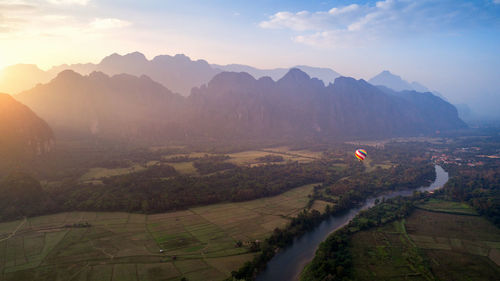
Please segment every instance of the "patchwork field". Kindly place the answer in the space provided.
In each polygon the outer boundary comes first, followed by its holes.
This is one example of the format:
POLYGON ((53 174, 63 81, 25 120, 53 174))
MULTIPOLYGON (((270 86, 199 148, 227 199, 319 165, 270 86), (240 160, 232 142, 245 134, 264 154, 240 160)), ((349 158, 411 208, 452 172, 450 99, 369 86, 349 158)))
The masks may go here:
POLYGON ((131 280, 135 281, 148 280, 221 280, 254 256, 244 242, 264 239, 274 228, 282 226, 305 207, 314 184, 292 189, 278 196, 245 202, 220 204, 194 208, 187 210, 160 214, 146 215, 125 213, 77 212, 55 214, 0 224, 0 280, 88 280, 131 280), (237 241, 243 241, 243 247, 235 247, 237 241))
POLYGON ((389 162, 379 163, 377 164, 373 163, 372 159, 370 158, 366 158, 367 159, 363 160, 363 163, 366 168, 367 172, 371 172, 377 169, 378 168, 384 169, 388 169, 394 166, 395 165, 389 162))
MULTIPOLYGON (((306 163, 322 158, 322 152, 316 152, 305 150, 291 150, 287 147, 278 147, 266 149, 246 151, 242 152, 227 154, 230 158, 226 161, 241 166, 256 166, 269 164, 258 159, 258 158, 270 155, 283 157, 283 163, 290 161, 297 161, 301 163, 306 163)), ((121 168, 105 168, 97 167, 89 169, 80 179, 81 182, 99 184, 103 178, 128 174, 145 170, 147 167, 158 163, 158 161, 150 161, 147 165, 143 165, 135 163, 129 167, 121 168)), ((186 175, 198 175, 197 169, 193 165, 194 159, 198 159, 207 156, 215 156, 215 154, 203 152, 193 152, 189 153, 170 154, 163 156, 163 161, 166 161, 168 165, 173 166, 178 173, 186 175), (188 157, 188 161, 168 161, 180 157, 188 157)), ((153 151, 157 150, 161 152, 161 148, 152 148, 153 151)), ((342 166, 344 164, 338 164, 342 166)))
POLYGON ((274 148, 270 148, 258 150, 247 151, 236 153, 229 154, 230 158, 228 161, 237 165, 245 165, 247 166, 262 165, 267 163, 258 160, 258 158, 266 156, 266 155, 281 156, 285 162, 288 161, 297 161, 300 163, 307 163, 321 158, 322 154, 321 152, 314 152, 306 150, 291 150, 287 147, 278 147, 274 148))
POLYGON ((367 231, 363 231, 354 235, 352 246, 355 280, 497 280, 500 275, 500 230, 481 216, 470 215, 474 213, 468 206, 457 203, 433 200, 421 207, 433 209, 433 211, 418 209, 406 220, 400 221, 367 231))
POLYGON ((87 173, 83 175, 80 179, 83 182, 90 182, 102 179, 102 178, 121 175, 128 174, 141 171, 146 169, 146 167, 137 164, 130 167, 124 168, 117 168, 113 169, 103 168, 94 168, 90 169, 87 173))

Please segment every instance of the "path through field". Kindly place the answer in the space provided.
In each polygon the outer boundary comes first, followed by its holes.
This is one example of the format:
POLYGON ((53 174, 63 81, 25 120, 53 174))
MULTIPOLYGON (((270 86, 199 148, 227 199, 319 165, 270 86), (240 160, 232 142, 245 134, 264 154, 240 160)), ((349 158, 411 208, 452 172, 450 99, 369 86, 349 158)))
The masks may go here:
POLYGON ((0 243, 1 242, 5 241, 13 237, 22 226, 27 222, 27 218, 25 216, 23 220, 20 224, 19 224, 15 230, 7 237, 2 239, 0 239, 0 243))

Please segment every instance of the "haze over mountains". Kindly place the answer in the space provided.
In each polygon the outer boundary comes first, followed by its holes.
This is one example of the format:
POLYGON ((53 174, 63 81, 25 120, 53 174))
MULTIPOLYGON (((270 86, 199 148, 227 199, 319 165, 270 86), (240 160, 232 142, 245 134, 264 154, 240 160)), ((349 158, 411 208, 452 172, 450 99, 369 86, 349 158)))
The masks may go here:
POLYGON ((31 64, 18 64, 7 67, 0 71, 0 92, 12 94, 16 94, 22 91, 27 90, 33 87, 39 83, 45 83, 49 81, 55 76, 49 71, 47 72, 40 69, 35 65, 31 64))
MULTIPOLYGON (((15 94, 30 89, 39 83, 45 83, 55 77, 62 71, 69 69, 84 75, 97 71, 112 75, 124 73, 139 76, 145 75, 174 92, 188 97, 192 88, 200 86, 207 83, 217 74, 224 71, 235 72, 246 72, 258 79, 267 76, 276 81, 280 79, 288 72, 289 68, 259 69, 251 66, 236 64, 222 65, 210 64, 204 60, 192 60, 181 53, 174 56, 160 55, 148 60, 141 52, 133 52, 125 55, 113 54, 104 58, 99 64, 92 63, 64 65, 57 66, 47 71, 40 70, 36 65, 19 64, 5 68, 0 75, 0 91, 15 94)), ((374 85, 382 85, 397 91, 412 90, 419 92, 431 92, 426 87, 417 82, 408 83, 399 76, 393 74, 388 71, 384 71, 367 81, 374 85)), ((300 69, 312 77, 322 80, 325 85, 333 83, 336 78, 342 76, 337 72, 328 68, 322 68, 300 65, 293 67, 300 69)), ((461 116, 470 116, 470 110, 462 104, 461 116)), ((433 94, 447 100, 443 95, 434 91, 433 94)))
MULTIPOLYGON (((271 78, 276 81, 282 78, 290 69, 288 68, 262 69, 260 69, 249 66, 237 64, 224 65, 220 65, 212 64, 212 66, 223 71, 230 72, 245 72, 251 75, 255 78, 259 78, 267 76, 271 78)), ((342 76, 334 70, 328 68, 324 68, 312 67, 303 65, 293 66, 292 68, 300 69, 306 73, 311 77, 320 79, 327 85, 334 82, 336 78, 342 76)))
POLYGON ((394 74, 387 70, 385 70, 380 73, 367 81, 370 83, 377 86, 384 86, 396 91, 411 91, 422 92, 422 93, 426 92, 430 92, 444 100, 448 101, 446 97, 445 97, 440 93, 436 91, 432 91, 423 85, 418 82, 414 81, 410 83, 399 76, 394 74))
POLYGON ((268 77, 256 79, 247 73, 225 72, 219 73, 206 85, 193 89, 191 95, 186 98, 174 93, 146 76, 138 77, 126 74, 110 76, 97 71, 85 76, 72 71, 64 71, 47 84, 37 86, 16 96, 18 100, 29 106, 52 126, 57 133, 70 131, 82 134, 122 140, 138 140, 153 141, 169 139, 205 138, 305 138, 317 136, 340 137, 375 137, 409 135, 461 128, 466 125, 458 118, 456 110, 452 105, 429 93, 401 92, 380 89, 362 80, 340 77, 326 87, 321 80, 309 77, 306 73, 298 69, 291 69, 287 74, 276 82, 268 77))
POLYGON ((27 105, 41 116, 57 131, 69 132, 79 135, 97 135, 108 138, 121 139, 134 139, 139 136, 149 139, 160 137, 164 131, 170 131, 165 127, 179 114, 183 101, 181 96, 172 92, 146 76, 137 77, 129 74, 121 74, 110 77, 102 72, 93 72, 87 76, 83 76, 71 70, 65 70, 49 83, 37 86, 16 96, 18 100, 27 105))
MULTIPOLYGON (((70 69, 83 75, 98 71, 111 75, 126 73, 137 76, 146 75, 173 91, 187 97, 193 87, 198 87, 209 82, 215 75, 223 71, 246 72, 257 78, 268 76, 276 81, 285 75, 289 69, 285 68, 267 69, 258 69, 250 66, 233 64, 224 66, 224 65, 209 64, 204 60, 192 60, 181 53, 174 56, 160 55, 148 60, 141 52, 134 52, 125 55, 113 54, 104 58, 99 64, 94 63, 63 65, 57 66, 47 71, 40 70, 36 65, 15 65, 4 69, 0 79, 0 90, 14 94, 30 89, 39 83, 46 83, 62 71, 70 69)), ((318 78, 327 84, 332 82, 341 75, 331 69, 306 66, 295 66, 312 76, 318 78)))
POLYGON ((6 164, 6 160, 19 160, 26 157, 30 157, 48 152, 51 150, 53 143, 53 133, 45 121, 40 118, 31 110, 26 106, 18 102, 11 95, 0 93, 0 159, 2 159, 0 165, 6 164))
POLYGON ((385 86, 392 89, 396 91, 413 90, 420 92, 429 92, 429 89, 417 82, 408 83, 410 82, 403 80, 399 75, 392 74, 389 70, 385 70, 380 73, 367 81, 375 86, 380 85, 385 86))

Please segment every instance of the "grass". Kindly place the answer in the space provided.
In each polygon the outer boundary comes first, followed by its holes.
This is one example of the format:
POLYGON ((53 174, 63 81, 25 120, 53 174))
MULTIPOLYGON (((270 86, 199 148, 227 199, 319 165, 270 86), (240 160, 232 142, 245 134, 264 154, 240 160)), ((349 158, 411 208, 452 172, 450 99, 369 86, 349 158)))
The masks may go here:
POLYGON ((352 247, 354 275, 356 280, 397 280, 401 279, 418 280, 496 280, 500 273, 499 261, 500 255, 500 230, 481 216, 471 216, 470 208, 459 203, 433 200, 420 207, 430 210, 417 209, 406 219, 355 234, 352 240, 352 247))
POLYGON ((356 234, 353 237, 352 249, 354 274, 356 280, 403 280, 412 275, 412 280, 427 280, 426 276, 429 276, 429 270, 418 266, 423 260, 414 244, 408 239, 404 231, 404 222, 397 222, 369 231, 363 231, 356 234))
MULTIPOLYGON (((140 281, 154 281, 169 280, 176 277, 180 277, 182 275, 175 267, 172 263, 153 263, 151 264, 137 264, 137 275, 140 281)), ((97 279, 88 279, 91 280, 99 280, 97 279)), ((108 280, 110 279, 105 279, 108 280)))
POLYGON ((0 233, 6 240, 0 242, 0 280, 149 280, 180 280, 183 276, 190 280, 221 280, 229 276, 231 271, 236 270, 255 255, 245 246, 240 248, 235 247, 236 240, 246 241, 263 240, 277 227, 283 226, 295 215, 305 207, 315 184, 296 188, 280 195, 246 202, 221 204, 192 208, 188 210, 150 215, 132 214, 120 212, 73 212, 30 218, 21 226, 22 220, 0 224, 0 233), (64 227, 78 222, 88 222, 92 226, 87 228, 70 228, 64 227), (19 230, 11 238, 7 237, 19 226, 19 230))
POLYGON ((196 169, 193 165, 193 162, 180 162, 178 163, 168 163, 168 165, 173 166, 175 170, 181 174, 188 175, 195 175, 197 174, 197 170, 196 169))
POLYGON ((479 215, 473 208, 468 205, 464 203, 459 202, 445 201, 433 198, 424 204, 418 206, 419 208, 430 211, 447 213, 454 214, 472 215, 475 216, 479 215))
POLYGON ((136 164, 132 166, 125 168, 117 168, 113 169, 103 168, 92 168, 85 174, 79 179, 84 182, 98 180, 107 177, 122 175, 140 171, 147 169, 145 167, 141 165, 136 164))
MULTIPOLYGON (((258 166, 268 164, 258 160, 257 158, 269 155, 283 156, 285 164, 288 161, 297 161, 301 163, 307 163, 321 158, 323 153, 304 150, 291 150, 287 147, 277 147, 259 150, 255 150, 226 154, 231 158, 225 161, 242 166, 258 166)), ((145 166, 137 163, 129 167, 112 169, 97 167, 92 168, 80 178, 81 182, 97 184, 102 184, 102 179, 108 177, 128 174, 144 170, 148 167, 158 163, 158 161, 150 161, 145 166)), ((202 152, 193 152, 189 153, 182 153, 163 156, 163 160, 167 161, 169 165, 174 167, 177 172, 184 175, 199 175, 192 161, 180 162, 168 162, 171 158, 187 156, 190 158, 202 158, 206 156, 213 156, 214 154, 202 152)), ((339 169, 343 168, 343 164, 339 164, 339 169)), ((161 147, 152 149, 155 150, 161 150, 161 147)))
POLYGON ((327 205, 333 206, 333 203, 328 202, 320 200, 315 200, 312 206, 311 205, 311 209, 316 210, 322 213, 324 212, 327 205))
POLYGON ((307 163, 321 158, 322 154, 321 152, 316 152, 305 150, 291 150, 287 147, 277 147, 273 148, 268 148, 260 150, 254 150, 228 154, 231 158, 227 161, 237 165, 251 166, 262 165, 266 164, 256 159, 268 155, 282 156, 285 162, 288 161, 297 161, 301 163, 307 163))
POLYGON ((368 156, 364 161, 363 159, 363 163, 367 169, 367 172, 371 172, 377 169, 378 168, 384 169, 388 169, 394 166, 392 163, 388 162, 380 163, 376 163, 378 164, 373 163, 372 159, 368 156))

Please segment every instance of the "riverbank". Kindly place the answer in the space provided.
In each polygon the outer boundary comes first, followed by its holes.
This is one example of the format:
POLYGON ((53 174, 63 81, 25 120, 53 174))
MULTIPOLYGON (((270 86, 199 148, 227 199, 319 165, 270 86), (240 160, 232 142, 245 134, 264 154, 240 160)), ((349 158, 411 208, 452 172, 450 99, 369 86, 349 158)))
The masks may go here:
POLYGON ((366 199, 364 204, 360 207, 354 208, 336 215, 330 217, 313 230, 294 240, 294 243, 282 250, 267 263, 266 269, 259 274, 256 279, 259 281, 284 280, 297 280, 302 270, 306 264, 312 260, 319 244, 327 238, 329 234, 342 227, 354 218, 360 211, 374 206, 375 202, 385 199, 400 196, 411 196, 414 191, 433 191, 443 186, 448 180, 448 173, 442 167, 435 165, 436 178, 430 185, 417 188, 391 192, 386 194, 366 199))

